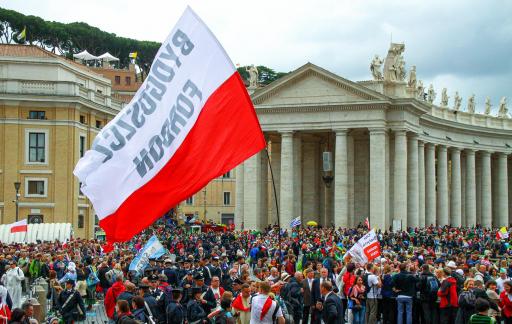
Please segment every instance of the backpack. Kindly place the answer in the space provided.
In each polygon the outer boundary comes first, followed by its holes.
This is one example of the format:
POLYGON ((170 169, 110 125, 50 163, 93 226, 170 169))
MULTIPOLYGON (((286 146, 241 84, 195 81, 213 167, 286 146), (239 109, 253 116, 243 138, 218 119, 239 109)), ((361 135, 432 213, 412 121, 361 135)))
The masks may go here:
MULTIPOLYGON (((481 318, 476 319, 477 315, 479 317, 483 316, 478 314, 474 314, 470 316, 469 324, 476 323, 483 323, 481 318)), ((487 316, 489 321, 487 322, 490 324, 494 324, 496 323, 496 319, 489 316, 487 316)))
POLYGON ((432 297, 433 299, 437 298, 437 293, 439 289, 439 284, 437 280, 434 276, 427 276, 426 279, 425 295, 432 297))
POLYGON ((452 272, 452 277, 456 279, 456 285, 457 295, 458 295, 463 291, 465 279, 459 274, 455 272, 453 274, 452 272))
POLYGON ((371 288, 368 281, 370 273, 365 273, 363 276, 363 282, 365 289, 364 296, 366 297, 371 288))
POLYGON ((136 319, 131 315, 126 315, 119 319, 118 320, 118 324, 144 324, 144 323, 137 319, 136 319))

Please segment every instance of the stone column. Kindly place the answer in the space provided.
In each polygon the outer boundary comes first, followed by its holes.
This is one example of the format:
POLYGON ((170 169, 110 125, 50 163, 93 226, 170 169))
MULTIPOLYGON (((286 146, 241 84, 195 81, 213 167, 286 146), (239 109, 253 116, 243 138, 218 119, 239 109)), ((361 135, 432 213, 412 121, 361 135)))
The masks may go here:
MULTIPOLYGON (((261 206, 260 217, 260 227, 258 228, 263 228, 269 225, 269 182, 270 177, 269 176, 269 160, 266 151, 261 151, 261 156, 260 160, 261 166, 261 180, 260 193, 261 199, 260 197, 261 203, 260 201, 261 206)), ((270 191, 271 192, 273 195, 273 191, 270 191)), ((272 202, 274 201, 272 197, 272 202)))
POLYGON ((277 199, 278 205, 280 202, 280 182, 281 160, 281 143, 274 140, 272 140, 270 146, 270 156, 274 183, 271 183, 271 191, 269 199, 271 200, 270 207, 271 214, 270 212, 268 223, 273 224, 278 224, 278 219, 276 203, 276 197, 277 195, 277 199), (275 184, 275 190, 276 196, 274 194, 274 186, 275 184))
POLYGON ((348 175, 347 152, 347 130, 336 130, 335 156, 334 161, 335 165, 334 170, 335 171, 334 178, 334 223, 336 227, 348 227, 348 175))
POLYGON ((303 151, 303 188, 303 217, 302 221, 313 221, 320 222, 319 195, 319 180, 321 183, 320 174, 321 167, 320 162, 319 146, 318 142, 304 142, 303 151))
POLYGON ((475 161, 475 151, 471 149, 466 149, 466 176, 465 205, 465 210, 466 226, 476 226, 476 194, 475 161))
POLYGON ((435 156, 435 144, 428 143, 426 147, 425 174, 425 225, 429 226, 436 223, 436 177, 435 173, 436 169, 435 156))
POLYGON ((491 177, 491 158, 490 152, 482 151, 480 155, 481 157, 481 195, 481 201, 482 211, 481 209, 482 226, 488 228, 492 228, 492 214, 491 177))
POLYGON ((482 223, 482 189, 481 191, 482 183, 482 167, 481 163, 482 159, 481 159, 480 155, 475 153, 475 167, 476 189, 476 223, 481 225, 482 223))
POLYGON ((497 153, 498 161, 498 183, 497 200, 498 209, 497 213, 498 217, 498 226, 509 226, 508 211, 508 168, 507 153, 497 153))
POLYGON ((244 229, 262 229, 262 208, 263 210, 261 192, 262 181, 261 158, 262 153, 261 151, 244 162, 244 201, 243 205, 244 209, 243 213, 244 217, 244 229))
POLYGON ((235 201, 236 203, 235 210, 235 214, 234 221, 236 229, 239 230, 241 227, 242 222, 244 222, 244 163, 242 163, 236 167, 236 197, 235 201))
POLYGON ((419 177, 418 166, 418 142, 417 135, 413 133, 408 139, 408 146, 407 151, 408 155, 407 178, 407 226, 417 227, 419 223, 419 182, 418 175, 419 177))
POLYGON ((294 212, 292 218, 301 217, 302 221, 302 139, 301 134, 296 133, 293 140, 294 142, 294 155, 293 153, 294 165, 293 167, 294 171, 294 198, 295 196, 294 203, 294 212))
POLYGON ((347 145, 348 167, 348 208, 348 226, 354 226, 354 221, 355 215, 354 210, 355 204, 354 185, 354 162, 355 164, 354 157, 354 139, 352 135, 348 135, 347 141, 348 147, 347 145))
POLYGON ((418 141, 418 174, 419 174, 418 178, 419 190, 418 189, 419 197, 419 221, 418 226, 425 227, 425 172, 424 141, 418 141))
POLYGON ((282 139, 281 142, 281 150, 280 195, 280 226, 283 228, 290 228, 290 223, 293 218, 294 208, 294 156, 294 149, 293 132, 281 132, 282 139))
POLYGON ((385 222, 385 212, 386 204, 385 200, 386 196, 385 169, 385 140, 387 135, 384 128, 369 129, 370 137, 370 206, 370 223, 372 227, 384 230, 385 222))
POLYGON ((438 183, 437 194, 438 209, 437 212, 437 224, 443 226, 448 225, 449 221, 448 216, 448 183, 447 160, 447 150, 446 146, 440 145, 438 148, 437 185, 438 183))
POLYGON ((451 179, 450 202, 450 222, 451 226, 457 227, 461 227, 461 176, 460 149, 456 148, 451 148, 451 179))
MULTIPOLYGON (((407 141, 406 132, 403 130, 397 130, 395 133, 395 147, 394 170, 394 219, 401 220, 402 224, 402 229, 406 229, 408 225, 407 222, 407 141)), ((373 185, 374 177, 370 177, 373 185)))

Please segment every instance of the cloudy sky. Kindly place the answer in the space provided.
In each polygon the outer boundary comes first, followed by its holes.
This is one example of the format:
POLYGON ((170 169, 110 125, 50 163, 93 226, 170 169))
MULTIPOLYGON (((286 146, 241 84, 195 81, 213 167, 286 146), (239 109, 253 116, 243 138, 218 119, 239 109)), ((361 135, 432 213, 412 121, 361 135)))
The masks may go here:
POLYGON ((512 108, 512 0, 476 1, 461 0, 441 1, 434 0, 424 1, 361 1, 261 0, 257 1, 229 0, 205 1, 157 0, 93 0, 81 1, 55 0, 1 0, 0 6, 29 14, 37 15, 47 20, 66 22, 82 21, 118 35, 144 40, 163 41, 188 3, 211 28, 228 52, 234 63, 264 65, 279 71, 291 71, 309 61, 351 80, 370 80, 369 63, 375 53, 385 57, 391 38, 396 42, 404 42, 406 47, 404 55, 407 66, 416 65, 418 78, 423 80, 425 85, 433 83, 440 99, 441 89, 447 86, 451 105, 456 89, 462 95, 464 108, 467 97, 474 93, 477 101, 477 110, 483 111, 485 97, 490 96, 495 111, 501 97, 506 95, 512 108))

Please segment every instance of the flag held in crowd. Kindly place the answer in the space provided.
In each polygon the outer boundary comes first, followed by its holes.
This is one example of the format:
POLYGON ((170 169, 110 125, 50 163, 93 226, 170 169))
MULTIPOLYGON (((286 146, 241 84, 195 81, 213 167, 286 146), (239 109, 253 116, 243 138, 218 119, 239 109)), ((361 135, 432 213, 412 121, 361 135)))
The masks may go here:
POLYGON ((167 253, 167 250, 163 246, 154 234, 146 243, 144 247, 139 251, 137 255, 130 264, 129 269, 130 271, 134 270, 140 273, 144 270, 149 263, 149 258, 158 258, 167 253))
POLYGON ((130 53, 129 54, 129 58, 134 59, 136 59, 138 54, 137 52, 132 52, 130 53))
POLYGON ((28 230, 28 226, 27 219, 23 219, 23 220, 13 223, 10 226, 10 233, 27 232, 28 230))
POLYGON ((367 226, 368 231, 369 230, 371 229, 369 219, 370 218, 366 217, 365 222, 364 221, 366 228, 367 226))
POLYGON ((191 9, 187 8, 157 53, 150 72, 130 103, 110 122, 97 135, 92 147, 78 163, 74 171, 82 184, 82 191, 91 201, 100 220, 99 225, 105 230, 108 250, 112 248, 111 243, 129 240, 172 208, 204 187, 208 182, 232 169, 265 147, 265 141, 252 103, 239 74, 222 47, 209 29, 191 9))
POLYGON ((358 242, 352 246, 345 256, 345 257, 349 254, 354 262, 358 263, 363 264, 370 262, 376 258, 381 255, 380 243, 379 242, 376 235, 375 230, 371 230, 358 240, 358 242))
POLYGON ((301 225, 301 221, 300 217, 297 217, 293 219, 290 224, 290 227, 296 227, 301 225))
POLYGON ((496 234, 497 239, 501 240, 502 239, 506 239, 510 236, 509 235, 508 231, 506 227, 501 227, 500 230, 497 231, 496 234))

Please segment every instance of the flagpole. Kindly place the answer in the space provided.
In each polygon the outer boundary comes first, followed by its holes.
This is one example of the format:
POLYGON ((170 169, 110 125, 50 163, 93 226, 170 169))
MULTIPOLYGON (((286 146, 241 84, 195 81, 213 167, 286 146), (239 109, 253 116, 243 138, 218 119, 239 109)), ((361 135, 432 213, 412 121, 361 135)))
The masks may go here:
POLYGON ((267 147, 266 145, 265 150, 267 157, 267 161, 269 166, 271 177, 274 194, 274 198, 276 207, 277 220, 279 229, 278 228, 279 241, 281 237, 280 217, 279 212, 279 206, 278 204, 277 193, 274 178, 272 166, 270 160, 268 149, 268 145, 267 147))

